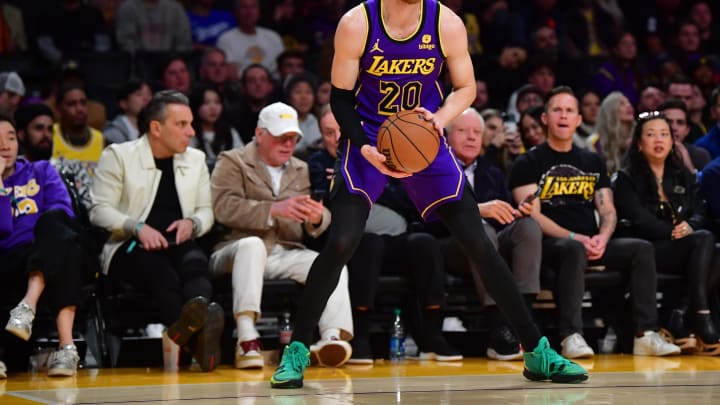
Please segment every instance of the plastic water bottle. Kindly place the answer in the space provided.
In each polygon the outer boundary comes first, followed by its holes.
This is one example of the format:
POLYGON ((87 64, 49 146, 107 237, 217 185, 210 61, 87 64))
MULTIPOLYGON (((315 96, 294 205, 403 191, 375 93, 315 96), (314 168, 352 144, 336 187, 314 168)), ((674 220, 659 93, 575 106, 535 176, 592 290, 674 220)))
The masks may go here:
POLYGON ((284 312, 282 320, 279 326, 279 342, 282 348, 286 345, 290 344, 291 339, 293 330, 290 320, 290 313, 284 312))
POLYGON ((401 318, 401 310, 397 307, 394 311, 395 318, 391 329, 390 338, 389 357, 391 361, 399 361, 405 358, 405 346, 404 348, 405 334, 401 318))

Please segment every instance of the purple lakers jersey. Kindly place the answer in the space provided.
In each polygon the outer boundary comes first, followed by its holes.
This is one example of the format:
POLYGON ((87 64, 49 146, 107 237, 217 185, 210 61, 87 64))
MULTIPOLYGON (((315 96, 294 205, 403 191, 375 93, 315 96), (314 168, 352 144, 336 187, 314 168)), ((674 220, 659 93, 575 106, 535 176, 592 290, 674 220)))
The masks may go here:
POLYGON ((360 60, 360 72, 355 91, 358 103, 357 108, 367 135, 372 144, 376 144, 377 133, 381 124, 387 117, 400 111, 423 107, 432 112, 436 111, 445 99, 439 80, 439 76, 445 60, 445 56, 442 51, 438 32, 440 7, 436 0, 422 0, 421 18, 416 31, 406 38, 392 38, 386 30, 382 20, 381 5, 382 0, 366 0, 364 5, 368 26, 368 31, 363 54, 360 60))

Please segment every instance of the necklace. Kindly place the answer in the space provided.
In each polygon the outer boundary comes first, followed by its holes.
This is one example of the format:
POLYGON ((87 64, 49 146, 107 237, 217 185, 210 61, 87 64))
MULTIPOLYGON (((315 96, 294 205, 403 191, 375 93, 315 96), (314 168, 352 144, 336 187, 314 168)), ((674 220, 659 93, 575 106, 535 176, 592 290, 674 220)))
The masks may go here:
POLYGON ((658 171, 654 171, 654 169, 652 174, 653 174, 657 184, 659 185, 662 184, 664 175, 664 173, 658 173, 658 171))

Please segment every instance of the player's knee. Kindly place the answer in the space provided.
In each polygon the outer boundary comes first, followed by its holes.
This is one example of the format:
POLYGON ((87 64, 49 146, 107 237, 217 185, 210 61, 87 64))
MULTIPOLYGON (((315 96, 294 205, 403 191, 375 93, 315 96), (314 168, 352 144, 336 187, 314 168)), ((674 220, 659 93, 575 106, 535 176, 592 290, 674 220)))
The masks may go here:
POLYGON ((328 245, 325 249, 329 248, 333 252, 340 257, 350 257, 358 243, 358 238, 353 235, 346 234, 346 235, 337 236, 328 241, 328 245))
POLYGON ((483 235, 485 236, 481 238, 477 238, 478 248, 478 250, 484 252, 495 251, 497 250, 495 246, 487 235, 483 235))

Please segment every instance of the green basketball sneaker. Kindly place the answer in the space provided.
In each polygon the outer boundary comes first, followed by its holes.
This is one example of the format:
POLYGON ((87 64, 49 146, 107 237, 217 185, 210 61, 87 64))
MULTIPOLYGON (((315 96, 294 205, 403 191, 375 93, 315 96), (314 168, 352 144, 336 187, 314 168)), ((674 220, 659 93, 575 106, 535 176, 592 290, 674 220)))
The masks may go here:
POLYGON ((271 378, 271 388, 303 388, 303 373, 305 369, 310 363, 310 352, 305 345, 296 341, 294 341, 285 347, 283 353, 279 366, 271 378))
POLYGON ((587 371, 579 365, 563 357, 550 347, 549 343, 546 337, 542 337, 533 351, 524 353, 525 368, 522 374, 528 379, 534 381, 541 381, 550 380, 556 383, 575 383, 584 381, 588 379, 587 371))

